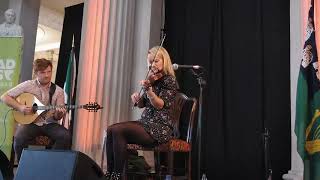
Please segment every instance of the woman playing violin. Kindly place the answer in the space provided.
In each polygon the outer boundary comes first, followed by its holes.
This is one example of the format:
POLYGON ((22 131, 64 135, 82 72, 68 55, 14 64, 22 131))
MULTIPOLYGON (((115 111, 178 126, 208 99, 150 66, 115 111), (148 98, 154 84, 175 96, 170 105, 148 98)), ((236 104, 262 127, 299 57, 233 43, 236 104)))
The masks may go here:
POLYGON ((167 51, 162 47, 155 46, 148 51, 148 64, 151 69, 147 79, 139 81, 143 89, 144 93, 141 96, 136 92, 131 95, 132 102, 137 104, 138 108, 145 108, 139 120, 137 121, 131 121, 118 123, 111 126, 107 129, 107 144, 106 142, 107 164, 108 170, 106 174, 109 179, 121 179, 121 174, 125 165, 127 154, 127 144, 136 144, 152 146, 167 142, 172 138, 173 125, 171 121, 172 117, 170 110, 172 108, 177 90, 177 84, 170 57, 167 51))

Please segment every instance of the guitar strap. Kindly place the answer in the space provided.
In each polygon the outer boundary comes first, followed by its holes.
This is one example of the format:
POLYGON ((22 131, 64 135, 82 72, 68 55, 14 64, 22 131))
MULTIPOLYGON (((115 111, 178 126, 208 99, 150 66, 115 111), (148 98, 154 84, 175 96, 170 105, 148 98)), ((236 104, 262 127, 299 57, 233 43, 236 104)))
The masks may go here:
POLYGON ((52 97, 56 89, 56 85, 55 84, 51 82, 51 84, 49 92, 49 104, 52 105, 52 97))

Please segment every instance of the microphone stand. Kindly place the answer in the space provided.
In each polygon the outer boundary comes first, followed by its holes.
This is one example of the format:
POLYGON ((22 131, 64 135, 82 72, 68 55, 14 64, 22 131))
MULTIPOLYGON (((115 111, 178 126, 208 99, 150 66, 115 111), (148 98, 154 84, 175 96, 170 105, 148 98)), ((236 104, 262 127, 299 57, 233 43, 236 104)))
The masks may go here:
POLYGON ((203 76, 203 72, 198 73, 196 72, 192 69, 190 69, 192 73, 196 78, 200 89, 199 94, 199 101, 198 120, 197 132, 198 146, 198 164, 197 171, 198 169, 197 179, 202 179, 207 180, 206 175, 204 172, 201 176, 201 164, 202 156, 201 158, 202 144, 202 139, 201 135, 202 127, 202 113, 203 95, 203 90, 206 84, 206 82, 203 76))
POLYGON ((265 180, 271 180, 272 178, 272 173, 271 160, 270 153, 271 155, 270 144, 270 133, 268 129, 266 128, 265 127, 264 132, 262 135, 263 139, 264 151, 264 170, 265 180))

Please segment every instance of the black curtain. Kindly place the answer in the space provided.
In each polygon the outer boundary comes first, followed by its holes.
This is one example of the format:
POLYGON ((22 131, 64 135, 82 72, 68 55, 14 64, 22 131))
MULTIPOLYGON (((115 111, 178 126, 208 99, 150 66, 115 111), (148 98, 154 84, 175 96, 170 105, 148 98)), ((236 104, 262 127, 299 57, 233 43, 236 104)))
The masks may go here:
MULTIPOLYGON (((69 59, 70 53, 73 45, 75 56, 75 60, 77 69, 78 69, 79 61, 80 48, 83 13, 83 9, 84 5, 83 3, 76 5, 65 8, 65 13, 63 27, 60 47, 59 52, 59 57, 57 70, 55 83, 61 87, 64 87, 69 59)), ((70 125, 69 129, 72 135, 73 133, 73 118, 71 118, 70 125)), ((72 104, 75 104, 76 90, 75 88, 74 97, 71 101, 72 104)), ((70 116, 74 117, 74 111, 73 109, 70 116)), ((77 87, 77 83, 75 82, 75 87, 77 87)), ((77 76, 75 81, 77 82, 77 76)))
MULTIPOLYGON (((282 175, 289 171, 291 164, 290 92, 290 57, 289 0, 246 0, 242 1, 236 0, 203 0, 199 1, 185 0, 166 0, 166 6, 165 31, 167 38, 164 46, 168 49, 174 63, 183 64, 199 64, 205 68, 207 85, 204 91, 204 96, 202 126, 202 148, 201 173, 206 173, 208 179, 221 180, 241 179, 252 180, 263 180, 265 175, 264 147, 262 134, 267 127, 271 135, 270 151, 271 167, 273 171, 273 180, 282 179, 282 175)), ((188 70, 177 70, 177 76, 181 90, 189 96, 198 97, 199 93, 199 87, 196 80, 188 70)), ((192 179, 197 179, 197 163, 193 163, 192 172, 192 179)), ((197 144, 193 145, 194 154, 197 154, 197 144)), ((193 155, 193 162, 197 162, 197 157, 193 155)))
POLYGON ((72 42, 74 37, 74 47, 75 57, 77 65, 78 67, 79 61, 80 46, 81 38, 82 21, 83 17, 83 9, 84 3, 68 7, 65 8, 65 13, 63 27, 60 47, 59 52, 59 57, 57 70, 56 79, 55 83, 61 87, 63 87, 65 82, 68 64, 70 54, 72 47, 72 42))

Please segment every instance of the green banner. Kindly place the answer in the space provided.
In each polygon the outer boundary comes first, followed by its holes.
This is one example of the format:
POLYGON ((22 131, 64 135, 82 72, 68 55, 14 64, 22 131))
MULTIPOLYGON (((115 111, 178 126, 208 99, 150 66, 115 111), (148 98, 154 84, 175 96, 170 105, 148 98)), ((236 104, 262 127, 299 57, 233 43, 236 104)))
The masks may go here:
MULTIPOLYGON (((18 84, 20 78, 22 49, 23 39, 22 37, 0 37, 0 95, 18 84)), ((13 119, 12 114, 9 107, 2 103, 0 103, 0 150, 5 153, 9 160, 10 159, 12 147, 14 130, 15 128, 15 123, 13 119)))

